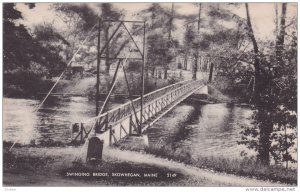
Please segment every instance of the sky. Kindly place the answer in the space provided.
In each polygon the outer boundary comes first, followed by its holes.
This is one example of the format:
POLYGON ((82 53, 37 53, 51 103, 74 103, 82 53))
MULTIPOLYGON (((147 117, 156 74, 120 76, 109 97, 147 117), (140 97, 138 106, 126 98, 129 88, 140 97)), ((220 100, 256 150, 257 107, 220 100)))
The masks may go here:
MULTIPOLYGON (((255 35, 259 39, 273 39, 272 34, 275 28, 274 20, 275 16, 275 3, 249 3, 249 9, 254 30, 255 35)), ((57 28, 63 28, 64 26, 63 22, 56 16, 54 11, 50 9, 50 3, 36 3, 36 7, 33 9, 28 9, 28 7, 21 3, 17 4, 17 8, 21 11, 24 18, 24 24, 28 26, 32 26, 44 23, 45 22, 53 22, 57 28)), ((132 15, 148 7, 151 3, 114 3, 115 8, 124 9, 126 13, 125 19, 136 19, 132 15)), ((198 10, 196 6, 191 3, 175 3, 175 10, 181 14, 196 14, 198 10)), ((289 3, 287 9, 287 17, 297 17, 297 7, 296 3, 289 3)), ((235 8, 230 10, 241 17, 246 18, 245 6, 242 3, 239 8, 235 8)), ((180 30, 183 21, 175 21, 175 24, 179 30, 175 34, 183 33, 180 30)), ((162 6, 168 9, 171 9, 172 3, 161 3, 162 6)), ((281 6, 279 2, 278 6, 279 14, 280 15, 281 6)), ((207 3, 203 3, 203 7, 207 6, 207 3)), ((93 7, 92 2, 89 6, 93 7)))

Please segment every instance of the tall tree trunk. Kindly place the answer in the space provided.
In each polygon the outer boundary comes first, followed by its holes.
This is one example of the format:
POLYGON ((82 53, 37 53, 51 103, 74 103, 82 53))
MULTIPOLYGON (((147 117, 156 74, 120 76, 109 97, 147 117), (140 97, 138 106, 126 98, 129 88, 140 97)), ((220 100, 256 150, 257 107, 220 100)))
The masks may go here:
MULTIPOLYGON (((247 18, 248 29, 248 33, 253 45, 254 55, 255 78, 254 97, 253 96, 254 100, 253 100, 255 105, 258 110, 257 117, 259 119, 263 119, 264 115, 268 112, 264 109, 266 107, 262 105, 262 103, 260 98, 260 94, 262 91, 262 84, 260 74, 260 64, 259 55, 258 57, 259 52, 257 42, 255 38, 253 30, 250 16, 249 12, 248 3, 245 3, 246 12, 247 18)), ((260 136, 259 134, 259 139, 258 158, 260 162, 266 165, 269 165, 270 159, 270 150, 271 144, 270 139, 270 135, 272 131, 272 124, 269 119, 265 117, 265 119, 260 121, 259 124, 259 130, 260 136)))
POLYGON ((235 45, 236 49, 239 49, 239 43, 241 38, 240 35, 240 24, 237 24, 237 28, 236 39, 236 44, 235 45))
POLYGON ((155 76, 155 68, 154 65, 151 69, 151 75, 153 79, 155 76))
MULTIPOLYGON (((282 14, 280 20, 280 25, 279 32, 277 32, 277 35, 275 48, 277 65, 276 64, 275 75, 277 77, 279 77, 279 72, 284 64, 283 61, 283 55, 284 45, 285 29, 286 15, 287 7, 287 3, 283 3, 282 6, 282 14)), ((283 160, 284 161, 285 159, 286 163, 286 168, 288 168, 288 160, 287 158, 289 154, 288 155, 288 151, 286 127, 285 126, 284 133, 284 145, 286 149, 285 152, 283 160)))
POLYGON ((277 68, 278 67, 281 65, 282 65, 282 55, 284 43, 285 29, 286 11, 287 7, 285 6, 288 4, 284 3, 282 5, 282 13, 280 21, 280 30, 278 35, 277 36, 275 48, 276 50, 277 68))
MULTIPOLYGON (((199 45, 197 45, 196 52, 195 56, 194 54, 195 60, 193 67, 193 72, 192 70, 193 74, 192 79, 195 80, 197 79, 197 68, 198 64, 199 52, 199 45)), ((197 24, 198 22, 197 30, 198 28, 197 32, 198 36, 197 40, 199 38, 200 32, 200 25, 201 9, 201 3, 199 3, 198 19, 198 20, 197 24)))
POLYGON ((275 29, 275 33, 277 37, 278 33, 278 4, 276 1, 275 6, 275 26, 276 24, 275 29))
POLYGON ((195 54, 194 55, 195 60, 193 65, 192 72, 193 76, 192 74, 192 79, 195 80, 197 79, 197 74, 196 76, 197 72, 197 68, 198 58, 198 54, 197 53, 195 54))
POLYGON ((186 50, 184 57, 184 70, 187 70, 187 66, 188 54, 186 50))
MULTIPOLYGON (((105 64, 105 73, 109 74, 110 67, 110 63, 109 54, 110 56, 109 44, 107 44, 106 50, 105 55, 106 53, 105 64)), ((105 36, 106 42, 108 41, 109 37, 109 25, 108 25, 105 31, 105 36)))
POLYGON ((259 55, 259 51, 256 39, 255 38, 251 22, 251 20, 249 12, 248 3, 245 3, 247 19, 248 29, 248 34, 252 42, 253 46, 254 54, 255 54, 254 59, 255 75, 255 79, 254 96, 254 101, 257 105, 259 102, 259 94, 261 90, 260 89, 260 72, 259 67, 260 63, 258 53, 259 55))
POLYGON ((200 28, 200 23, 201 11, 202 5, 203 4, 199 3, 198 17, 198 27, 197 25, 198 32, 197 30, 198 34, 199 36, 200 28))
POLYGON ((202 71, 202 56, 199 56, 199 70, 202 71))
POLYGON ((166 67, 164 67, 164 79, 167 79, 167 74, 168 68, 166 67))
POLYGON ((170 19, 169 24, 168 41, 169 40, 171 39, 172 27, 174 15, 174 3, 172 3, 172 7, 170 19))
POLYGON ((149 75, 149 67, 147 65, 145 68, 145 73, 146 83, 148 81, 149 75))
MULTIPOLYGON (((172 27, 173 23, 174 15, 174 3, 172 3, 172 7, 171 14, 169 22, 168 38, 168 42, 167 44, 169 50, 172 47, 171 40, 172 27)), ((173 59, 172 57, 169 61, 169 58, 168 58, 165 63, 164 70, 163 68, 164 74, 164 79, 167 79, 167 72, 169 67, 168 67, 172 61, 173 59)))

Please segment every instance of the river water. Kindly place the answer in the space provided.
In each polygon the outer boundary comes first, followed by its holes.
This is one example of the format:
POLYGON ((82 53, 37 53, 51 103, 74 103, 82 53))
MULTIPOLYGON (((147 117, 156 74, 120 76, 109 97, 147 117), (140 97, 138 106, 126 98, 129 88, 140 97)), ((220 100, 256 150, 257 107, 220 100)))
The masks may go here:
POLYGON ((229 106, 225 104, 210 104, 202 105, 182 103, 169 113, 161 120, 160 120, 149 129, 147 131, 150 145, 169 146, 174 150, 184 151, 189 153, 193 158, 202 157, 220 157, 237 159, 242 158, 241 152, 245 152, 253 155, 254 153, 248 150, 245 146, 236 144, 241 138, 242 126, 251 126, 251 120, 252 110, 246 107, 234 106, 229 106))
MULTIPOLYGON (((149 145, 169 145, 173 148, 177 148, 186 150, 193 156, 223 156, 229 158, 241 158, 240 153, 247 148, 236 143, 241 137, 240 132, 243 126, 251 126, 251 118, 252 110, 246 107, 230 106, 223 104, 209 104, 203 105, 184 102, 176 107, 146 131, 149 138, 149 145)), ((40 100, 3 98, 3 103, 3 140, 27 144, 33 141, 38 144, 40 141, 50 139, 55 141, 70 142, 71 136, 70 128, 73 123, 83 121, 95 115, 95 107, 94 102, 82 97, 52 97, 44 104, 38 112, 34 112, 35 107, 39 104, 40 100)))

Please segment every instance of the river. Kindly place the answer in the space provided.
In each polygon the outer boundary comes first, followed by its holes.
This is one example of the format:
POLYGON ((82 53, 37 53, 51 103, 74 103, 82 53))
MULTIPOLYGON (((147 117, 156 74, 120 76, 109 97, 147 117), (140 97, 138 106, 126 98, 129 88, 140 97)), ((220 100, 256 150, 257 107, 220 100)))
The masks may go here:
POLYGON ((242 158, 240 154, 243 152, 249 153, 253 155, 254 153, 248 150, 245 146, 236 144, 241 138, 242 126, 251 126, 251 120, 252 110, 247 107, 233 106, 229 106, 223 103, 219 104, 194 105, 186 103, 182 103, 151 127, 147 132, 149 139, 149 145, 171 146, 173 150, 177 150, 182 151, 182 149, 190 154, 193 158, 202 157, 220 157, 237 159, 242 158))
MULTIPOLYGON (((243 126, 251 126, 251 116, 252 112, 248 107, 230 106, 223 104, 205 104, 207 105, 192 104, 188 102, 184 102, 176 107, 145 132, 149 138, 149 145, 171 145, 172 147, 187 150, 193 156, 222 156, 230 158, 241 158, 240 153, 247 148, 236 143, 241 137, 240 132, 243 126)), ((82 97, 51 97, 41 108, 38 112, 34 112, 35 107, 39 104, 40 100, 26 99, 21 99, 3 98, 3 125, 4 129, 3 134, 3 140, 25 144, 32 142, 39 143, 40 141, 50 139, 55 141, 70 142, 71 136, 70 128, 73 123, 82 121, 94 116, 95 112, 94 102, 82 97)))

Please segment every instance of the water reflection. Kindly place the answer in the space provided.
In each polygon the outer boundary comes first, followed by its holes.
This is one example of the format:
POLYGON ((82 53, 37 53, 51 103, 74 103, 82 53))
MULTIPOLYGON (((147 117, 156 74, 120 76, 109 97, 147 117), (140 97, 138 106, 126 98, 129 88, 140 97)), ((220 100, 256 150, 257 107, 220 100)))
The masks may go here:
POLYGON ((66 142, 70 142, 70 127, 72 123, 81 121, 91 117, 94 115, 95 108, 93 103, 86 98, 82 97, 61 98, 55 97, 50 97, 50 99, 45 102, 38 112, 34 112, 35 107, 39 104, 40 100, 20 99, 3 98, 4 127, 3 138, 6 141, 15 141, 26 144, 33 140, 38 141, 47 139, 51 139, 57 141, 66 142))
POLYGON ((30 139, 23 136, 26 135, 32 135, 32 137, 37 136, 39 136, 31 129, 33 128, 29 129, 26 127, 35 127, 37 119, 37 118, 32 112, 37 102, 32 100, 28 101, 24 99, 13 100, 7 99, 3 99, 3 124, 4 128, 3 135, 4 140, 12 138, 18 139, 19 141, 23 143, 27 143, 30 139), (13 129, 7 129, 7 127, 11 127, 13 129))
MULTIPOLYGON (((3 141, 17 141, 18 143, 27 144, 33 139, 37 144, 42 140, 47 140, 49 139, 66 143, 71 141, 71 125, 74 123, 84 121, 95 116, 95 102, 84 97, 49 97, 37 112, 34 111, 41 101, 39 100, 3 98, 3 128, 4 126, 3 137, 3 141)), ((125 99, 116 101, 111 98, 108 107, 110 108, 128 101, 125 99)), ((104 101, 99 101, 100 108, 104 101)))
POLYGON ((196 105, 182 104, 174 109, 174 110, 161 120, 159 121, 147 131, 148 133, 150 145, 169 145, 174 149, 179 148, 188 150, 193 157, 202 156, 219 156, 240 158, 240 151, 247 150, 245 146, 241 146, 236 143, 240 138, 240 131, 242 130, 242 126, 251 126, 251 116, 252 112, 251 109, 234 106, 226 106, 226 104, 212 104, 200 106, 201 105, 196 105))
MULTIPOLYGON (((239 157, 240 152, 245 149, 236 143, 240 138, 241 127, 250 125, 251 121, 251 110, 246 108, 234 106, 227 106, 225 104, 194 105, 186 103, 179 105, 145 132, 148 134, 150 145, 157 144, 164 145, 168 145, 175 149, 179 148, 189 150, 192 156, 217 155, 222 155, 239 157)), ((34 112, 35 107, 39 104, 39 100, 3 98, 4 127, 3 138, 7 141, 13 141, 18 140, 19 143, 28 143, 33 139, 37 142, 44 140, 50 139, 63 142, 70 142, 71 137, 70 132, 70 127, 72 123, 83 121, 94 116, 95 110, 94 102, 82 97, 51 97, 41 108, 38 112, 34 112)), ((111 107, 119 104, 114 101, 111 107)))

